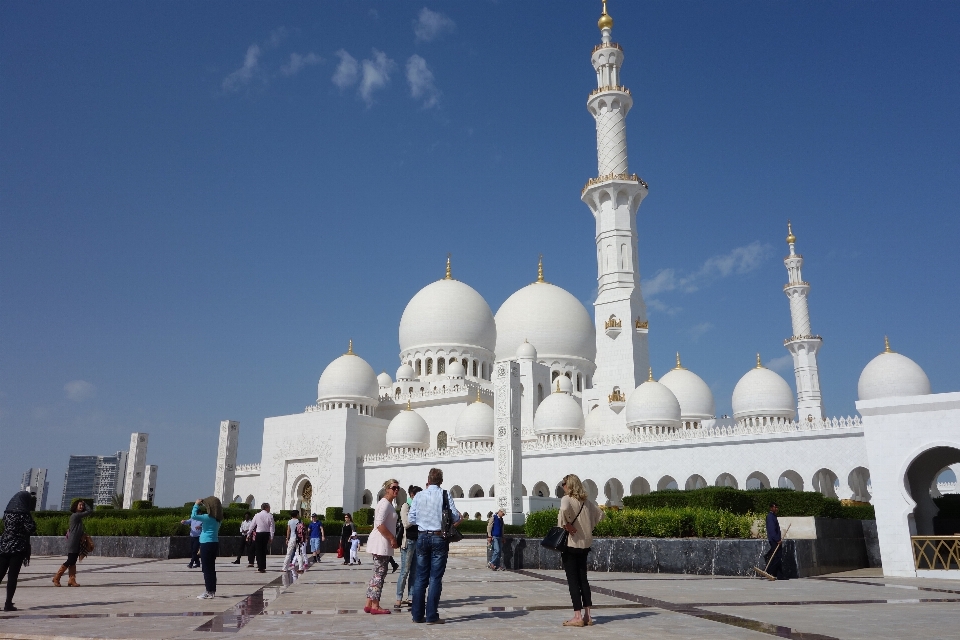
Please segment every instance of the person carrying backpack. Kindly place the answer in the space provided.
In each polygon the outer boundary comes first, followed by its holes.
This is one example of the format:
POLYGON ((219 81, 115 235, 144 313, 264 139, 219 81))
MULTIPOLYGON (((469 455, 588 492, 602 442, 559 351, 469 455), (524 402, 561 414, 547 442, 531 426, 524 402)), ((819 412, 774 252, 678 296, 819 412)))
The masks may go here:
POLYGON ((297 550, 298 542, 298 526, 300 527, 299 534, 301 537, 303 534, 303 529, 302 524, 296 514, 293 514, 287 524, 287 553, 283 565, 283 571, 290 570, 292 561, 297 550))

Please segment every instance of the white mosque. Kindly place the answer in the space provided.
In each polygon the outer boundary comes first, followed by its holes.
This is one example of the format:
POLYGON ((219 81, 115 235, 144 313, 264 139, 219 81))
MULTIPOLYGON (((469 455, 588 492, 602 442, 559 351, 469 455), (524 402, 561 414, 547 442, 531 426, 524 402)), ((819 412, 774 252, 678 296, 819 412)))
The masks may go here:
MULTIPOLYGON (((640 286, 637 211, 648 190, 646 183, 628 170, 626 118, 633 101, 619 74, 625 53, 611 38, 613 22, 605 7, 598 23, 602 38, 591 54, 598 87, 587 98, 587 109, 596 119, 598 171, 583 187, 581 198, 596 219, 598 294, 592 315, 575 296, 546 280, 542 261, 535 281, 511 295, 495 314, 477 290, 455 278, 448 258, 445 276, 421 289, 407 304, 399 324, 399 365, 394 376, 376 372, 351 346, 327 366, 319 380, 316 401, 299 413, 265 419, 260 464, 236 465, 232 494, 240 501, 286 509, 343 506, 346 511, 373 504, 385 479, 398 478, 402 485, 425 483, 428 468, 440 466, 462 512, 484 518, 499 505, 494 407, 502 400, 495 392, 494 365, 508 363, 518 374, 516 420, 519 424, 518 504, 525 514, 557 503, 558 481, 567 473, 577 473, 600 504, 621 505, 623 496, 671 488, 690 489, 714 485, 747 488, 780 486, 875 504, 880 520, 890 514, 889 532, 880 524, 885 569, 896 571, 903 536, 932 531, 930 506, 940 471, 960 461, 960 393, 933 395, 925 372, 910 359, 887 348, 864 368, 859 381, 859 417, 825 417, 816 358, 823 339, 813 333, 807 303, 810 286, 802 277, 796 238, 788 224, 785 293, 789 301, 793 333, 783 343, 793 357, 797 393, 761 360, 741 377, 732 395, 733 418, 717 418, 712 390, 697 374, 683 367, 678 353, 676 367, 655 381, 648 361, 649 326, 640 286), (871 419, 898 434, 870 436, 871 419), (879 502, 873 494, 882 488, 887 492, 879 502)), ((222 443, 220 475, 234 467, 222 443)), ((903 576, 916 570, 903 558, 903 576)))

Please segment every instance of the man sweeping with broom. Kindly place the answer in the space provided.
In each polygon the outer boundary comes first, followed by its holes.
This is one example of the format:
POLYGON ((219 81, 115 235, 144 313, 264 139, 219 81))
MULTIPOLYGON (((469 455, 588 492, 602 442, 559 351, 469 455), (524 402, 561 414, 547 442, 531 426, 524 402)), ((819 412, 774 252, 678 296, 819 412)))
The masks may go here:
POLYGON ((767 563, 767 567, 765 573, 777 579, 783 579, 781 575, 782 557, 782 538, 781 531, 777 515, 779 506, 775 503, 771 503, 766 518, 766 531, 770 549, 765 556, 767 563))

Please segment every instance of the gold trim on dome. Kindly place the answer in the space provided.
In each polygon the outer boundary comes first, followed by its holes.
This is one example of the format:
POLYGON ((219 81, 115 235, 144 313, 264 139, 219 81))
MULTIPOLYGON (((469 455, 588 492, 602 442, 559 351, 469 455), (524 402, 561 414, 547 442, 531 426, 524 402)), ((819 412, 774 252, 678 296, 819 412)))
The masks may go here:
POLYGON ((588 95, 588 99, 600 93, 609 92, 616 92, 625 93, 632 96, 631 91, 627 87, 620 85, 605 85, 595 89, 588 95))
POLYGON ((592 53, 594 53, 601 49, 606 48, 613 48, 617 49, 621 51, 623 50, 620 44, 613 42, 608 43, 600 43, 594 47, 592 53))
POLYGON ((475 403, 480 403, 482 402, 480 394, 480 387, 478 386, 477 388, 476 399, 475 403))
POLYGON ((603 0, 603 5, 602 14, 597 23, 600 30, 607 29, 612 29, 614 22, 611 16, 608 14, 606 5, 608 0, 603 0))
POLYGON ((648 329, 649 327, 649 321, 641 321, 638 317, 635 323, 635 328, 638 329, 648 329))
POLYGON ((406 408, 405 410, 408 411, 412 411, 411 406, 411 401, 409 397, 408 398, 406 408))
POLYGON ((652 367, 649 367, 649 373, 648 380, 646 381, 650 382, 655 381, 652 371, 652 367))

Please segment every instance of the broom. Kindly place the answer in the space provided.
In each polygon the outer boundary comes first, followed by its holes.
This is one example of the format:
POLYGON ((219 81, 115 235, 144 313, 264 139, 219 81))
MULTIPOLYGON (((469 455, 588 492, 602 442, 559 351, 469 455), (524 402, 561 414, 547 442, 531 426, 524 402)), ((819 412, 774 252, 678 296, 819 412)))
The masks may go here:
POLYGON ((754 569, 760 576, 765 578, 770 581, 777 581, 776 577, 767 572, 772 561, 780 547, 784 538, 792 525, 792 522, 784 532, 781 539, 773 550, 767 563, 764 569, 762 570, 758 567, 754 567, 754 569))

